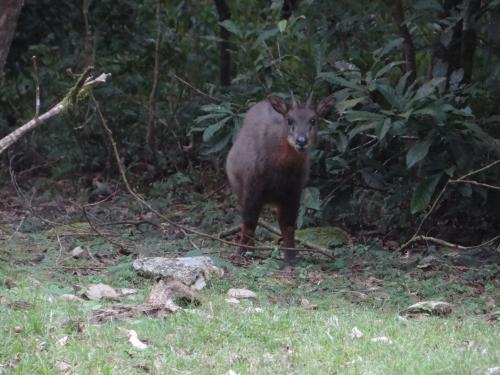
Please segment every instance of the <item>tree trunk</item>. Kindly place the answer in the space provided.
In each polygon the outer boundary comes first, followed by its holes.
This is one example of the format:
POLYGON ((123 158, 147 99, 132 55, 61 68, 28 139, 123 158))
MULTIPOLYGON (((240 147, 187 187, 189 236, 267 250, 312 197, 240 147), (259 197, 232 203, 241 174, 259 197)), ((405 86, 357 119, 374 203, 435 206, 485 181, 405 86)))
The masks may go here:
MULTIPOLYGON (((220 84, 223 86, 229 86, 231 82, 231 67, 230 44, 230 32, 223 27, 221 25, 219 30, 221 40, 219 44, 220 54, 220 84)), ((219 17, 219 21, 224 21, 230 19, 230 9, 227 4, 226 0, 214 0, 219 17)))
POLYGON ((476 36, 475 23, 477 14, 481 6, 481 0, 466 0, 465 3, 463 21, 461 51, 461 65, 464 71, 463 82, 468 83, 471 81, 473 66, 473 62, 477 39, 476 36))
POLYGON ((23 4, 23 0, 0 0, 0 8, 3 14, 0 14, 0 79, 3 75, 3 71, 11 44, 14 36, 17 22, 23 4))
POLYGON ((293 14, 293 10, 294 11, 297 9, 299 0, 285 0, 283 1, 282 12, 282 17, 283 19, 287 19, 293 14))
POLYGON ((404 10, 403 9, 402 0, 397 0, 394 4, 393 12, 393 16, 394 20, 398 27, 402 38, 404 39, 403 44, 403 53, 405 64, 405 72, 410 73, 408 79, 408 83, 412 83, 416 78, 416 60, 415 49, 413 41, 411 35, 407 26, 405 22, 404 10))
MULTIPOLYGON (((446 68, 446 77, 447 81, 446 86, 448 87, 450 77, 453 71, 461 68, 461 47, 462 25, 462 21, 459 21, 453 28, 450 35, 444 35, 444 32, 439 33, 434 40, 432 47, 430 72, 432 73, 435 67, 442 63, 446 68)), ((451 15, 451 11, 461 3, 461 0, 445 0, 443 3, 443 11, 439 16, 438 24, 441 24, 444 29, 446 26, 445 19, 451 15)))

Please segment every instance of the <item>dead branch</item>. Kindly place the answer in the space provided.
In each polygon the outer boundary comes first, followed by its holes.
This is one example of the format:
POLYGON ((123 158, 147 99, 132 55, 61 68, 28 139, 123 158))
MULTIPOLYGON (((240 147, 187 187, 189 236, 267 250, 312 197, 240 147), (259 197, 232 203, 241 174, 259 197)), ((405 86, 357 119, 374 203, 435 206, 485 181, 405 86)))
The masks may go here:
POLYGON ((447 241, 433 237, 419 235, 411 238, 407 243, 408 245, 414 242, 424 241, 426 242, 430 242, 443 246, 456 249, 463 250, 468 248, 457 244, 451 243, 447 241))
POLYGON ((484 183, 479 182, 474 180, 451 180, 447 181, 451 184, 456 183, 466 183, 471 185, 485 187, 491 189, 500 190, 500 187, 484 183))
POLYGON ((223 231, 218 234, 218 238, 225 238, 235 234, 239 232, 240 230, 240 225, 236 225, 223 231))
POLYGON ((76 83, 74 87, 70 89, 66 96, 58 103, 46 112, 34 118, 9 134, 0 140, 0 155, 13 144, 16 142, 27 133, 45 122, 51 118, 67 110, 77 103, 80 100, 88 96, 94 86, 98 84, 106 82, 106 81, 110 74, 104 73, 95 78, 91 78, 92 67, 88 67, 84 72, 76 83))

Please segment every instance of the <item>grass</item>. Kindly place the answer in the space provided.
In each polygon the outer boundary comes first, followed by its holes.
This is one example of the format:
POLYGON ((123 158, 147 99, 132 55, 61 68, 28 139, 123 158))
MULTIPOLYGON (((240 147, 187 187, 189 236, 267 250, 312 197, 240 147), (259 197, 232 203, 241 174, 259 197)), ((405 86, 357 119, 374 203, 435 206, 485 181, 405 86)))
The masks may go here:
POLYGON ((41 266, 14 268, 3 263, 3 280, 14 278, 16 287, 0 289, 0 329, 4 336, 0 348, 0 363, 4 374, 60 374, 56 367, 58 361, 69 363, 73 374, 226 374, 230 369, 239 374, 469 374, 500 365, 500 335, 497 328, 483 321, 478 317, 461 312, 459 305, 452 316, 412 320, 401 320, 395 305, 377 307, 370 303, 354 304, 339 294, 320 291, 305 292, 303 288, 285 287, 279 289, 270 277, 261 279, 260 289, 250 269, 213 282, 202 292, 203 304, 162 319, 143 318, 132 322, 116 322, 98 325, 89 322, 92 310, 102 306, 105 302, 51 302, 49 296, 72 292, 71 283, 108 282, 116 286, 130 286, 133 280, 143 292, 135 298, 141 300, 146 293, 150 283, 142 279, 131 280, 127 261, 99 275, 77 276, 59 275, 61 270, 52 270, 47 262, 41 266), (250 285, 259 293, 259 301, 233 305, 225 302, 225 290, 233 284, 250 285), (148 342, 149 348, 143 351, 133 348, 120 328, 136 330, 140 339, 148 342), (299 303, 299 296, 305 296, 313 303, 318 302, 318 310, 311 310, 299 303), (364 334, 362 338, 351 338, 351 332, 355 326, 364 334), (274 302, 272 297, 279 290, 286 302, 274 302), (374 342, 370 339, 387 336, 392 343, 374 342), (68 335, 67 345, 60 346, 57 341, 68 335), (15 301, 28 301, 29 305, 16 307, 15 301))
MULTIPOLYGON (((152 282, 135 274, 131 268, 132 256, 116 256, 109 244, 99 237, 61 237, 62 243, 53 235, 36 226, 19 229, 19 233, 11 237, 13 227, 0 227, 8 239, 0 242, 0 374, 64 374, 58 367, 62 361, 72 366, 67 374, 228 374, 231 369, 237 374, 307 375, 361 374, 483 374, 489 369, 500 366, 500 333, 497 325, 484 320, 485 306, 492 301, 499 303, 498 264, 492 263, 477 268, 446 262, 443 249, 433 255, 440 258, 429 267, 417 268, 419 258, 404 260, 396 254, 369 244, 337 249, 335 261, 323 262, 306 258, 290 277, 278 272, 279 263, 271 258, 255 261, 246 268, 235 267, 217 253, 212 259, 228 271, 223 278, 211 281, 201 292, 203 303, 161 319, 145 317, 134 321, 93 324, 90 319, 94 310, 113 303, 104 301, 60 302, 55 297, 78 290, 81 286, 101 282, 117 287, 138 288, 139 294, 124 298, 124 303, 141 303, 147 295, 152 282), (419 320, 402 319, 398 312, 411 304, 424 299, 435 299, 453 303, 453 313, 445 317, 431 317, 419 320), (247 287, 258 293, 258 300, 235 305, 225 302, 226 291, 232 287, 247 287), (69 259, 66 252, 76 245, 89 248, 105 267, 93 270, 95 259, 69 259), (149 349, 141 351, 129 344, 125 330, 136 330, 140 339, 148 343, 149 349), (352 338, 354 327, 363 333, 362 337, 352 338), (386 336, 390 343, 371 340, 386 336), (66 335, 68 339, 65 345, 57 343, 66 335), (42 253, 43 259, 34 260, 42 253)), ((150 256, 183 250, 190 255, 200 254, 191 241, 180 237, 165 241, 160 234, 135 232, 133 238, 141 244, 140 251, 150 256)), ((199 248, 220 250, 220 244, 204 241, 199 248)), ((128 239, 130 227, 114 239, 128 239)), ((210 225, 220 225, 216 213, 210 225)))

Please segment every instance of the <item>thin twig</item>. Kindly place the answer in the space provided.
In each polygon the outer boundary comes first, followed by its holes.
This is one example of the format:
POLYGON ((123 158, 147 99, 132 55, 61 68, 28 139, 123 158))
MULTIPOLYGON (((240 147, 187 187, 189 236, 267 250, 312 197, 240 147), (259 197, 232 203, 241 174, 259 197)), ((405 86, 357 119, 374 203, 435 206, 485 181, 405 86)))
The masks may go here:
POLYGON ((461 250, 468 250, 485 246, 490 244, 494 242, 499 239, 500 239, 500 235, 496 236, 491 239, 484 242, 480 244, 471 246, 465 246, 449 242, 438 238, 427 236, 420 235, 412 238, 411 242, 425 241, 430 242, 447 247, 453 248, 461 250))
POLYGON ((457 179, 458 180, 463 180, 473 175, 484 171, 494 166, 499 163, 500 163, 500 159, 499 159, 477 170, 472 171, 469 173, 457 179))
POLYGON ((449 180, 449 183, 466 183, 471 185, 485 187, 491 189, 500 190, 500 187, 484 183, 479 182, 474 180, 449 180))
POLYGON ((63 246, 61 242, 59 234, 57 234, 57 239, 59 246, 59 255, 57 259, 56 260, 55 264, 58 265, 60 261, 61 257, 62 259, 63 246))
POLYGON ((196 92, 196 93, 200 94, 200 95, 210 99, 213 101, 219 102, 220 100, 210 95, 205 93, 188 82, 175 74, 173 74, 173 77, 196 92))

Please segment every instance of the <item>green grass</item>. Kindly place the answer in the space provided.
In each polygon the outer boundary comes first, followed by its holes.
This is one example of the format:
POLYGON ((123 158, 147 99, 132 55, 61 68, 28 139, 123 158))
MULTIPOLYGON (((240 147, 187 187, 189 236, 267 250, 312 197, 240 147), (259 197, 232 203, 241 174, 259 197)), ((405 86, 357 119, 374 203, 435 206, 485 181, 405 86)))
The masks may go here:
MULTIPOLYGON (((160 374, 226 374, 230 369, 241 374, 465 374, 499 365, 500 335, 498 329, 473 316, 463 315, 457 312, 447 318, 429 318, 419 321, 399 319, 395 306, 381 309, 369 305, 355 305, 338 295, 309 293, 308 298, 322 302, 317 310, 309 310, 299 304, 273 303, 269 297, 273 289, 267 289, 265 279, 257 301, 233 305, 225 303, 224 291, 229 285, 226 279, 214 282, 202 293, 203 305, 160 319, 145 318, 130 322, 118 322, 96 325, 89 322, 92 310, 104 304, 96 302, 49 302, 49 294, 71 292, 69 285, 43 284, 38 287, 32 287, 34 275, 16 276, 17 287, 0 290, 0 328, 3 338, 0 348, 0 364, 13 366, 2 368, 5 374, 53 374, 58 372, 55 365, 58 360, 72 365, 72 374, 143 374, 146 370, 160 374), (118 328, 135 329, 141 339, 150 344, 148 350, 140 351, 130 345, 124 332, 118 328), (30 305, 24 309, 16 309, 8 305, 19 300, 29 301, 30 305), (371 342, 372 337, 388 336, 393 343, 371 342), (364 335, 360 338, 350 338, 351 331, 356 326, 364 335), (58 346, 57 341, 66 335, 70 336, 66 346, 58 346), (21 333, 15 333, 15 326, 21 327, 21 333)), ((120 271, 128 273, 127 266, 114 267, 112 274, 120 271)), ((143 290, 149 287, 149 281, 140 279, 143 290)), ((105 273, 99 281, 108 281, 105 273)), ((245 284, 245 278, 239 280, 239 284, 245 284)), ((110 280, 121 280, 114 275, 110 280)), ((97 276, 89 276, 94 282, 97 276)))
MULTIPOLYGON (((111 246, 100 237, 62 238, 63 252, 56 237, 39 232, 22 231, 6 241, 0 241, 0 374, 59 374, 57 362, 71 364, 70 374, 226 374, 230 369, 239 374, 307 375, 358 374, 482 374, 489 368, 500 366, 500 333, 497 325, 485 321, 484 314, 488 301, 500 302, 499 266, 494 261, 480 267, 457 266, 446 261, 444 249, 434 253, 439 259, 428 270, 415 267, 422 255, 417 253, 410 266, 397 254, 367 244, 335 249, 336 260, 321 261, 304 256, 291 278, 279 272, 280 263, 271 258, 256 260, 246 268, 235 267, 219 254, 213 256, 214 262, 228 271, 223 278, 211 281, 202 292, 202 304, 160 319, 146 317, 130 322, 113 322, 99 325, 91 322, 93 310, 113 304, 105 301, 61 302, 53 297, 74 292, 81 286, 101 282, 117 287, 138 288, 139 294, 125 299, 123 303, 142 303, 148 293, 153 281, 138 276, 131 268, 132 257, 116 255, 111 246), (399 317, 399 312, 411 304, 426 299, 435 299, 453 303, 453 312, 450 316, 408 321, 399 317), (258 300, 234 305, 225 302, 226 291, 233 287, 248 287, 258 294, 258 300), (68 259, 67 252, 75 245, 87 246, 107 266, 94 270, 95 259, 68 259), (124 330, 136 330, 139 338, 150 345, 142 352, 131 345, 124 330), (361 338, 351 338, 354 326, 364 334, 361 338), (392 343, 374 342, 370 339, 387 336, 392 343), (312 311, 302 302, 304 298, 318 308, 312 311), (57 343, 64 336, 70 337, 64 347, 57 343), (40 261, 34 261, 42 252, 46 256, 40 261)), ((160 255, 183 250, 190 255, 201 254, 186 238, 164 239, 156 233, 133 236, 139 250, 148 255, 160 255)), ((195 240, 203 250, 224 250, 221 244, 195 240)), ((124 229, 115 239, 128 239, 128 232, 124 229)))

